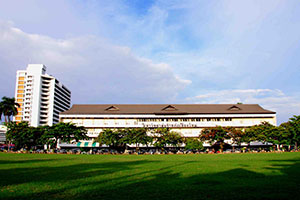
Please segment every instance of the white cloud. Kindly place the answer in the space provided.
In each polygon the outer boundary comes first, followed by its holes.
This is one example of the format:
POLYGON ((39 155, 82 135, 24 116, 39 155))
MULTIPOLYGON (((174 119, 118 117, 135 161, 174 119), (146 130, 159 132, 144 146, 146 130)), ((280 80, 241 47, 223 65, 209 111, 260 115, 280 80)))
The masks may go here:
MULTIPOLYGON (((232 88, 240 89, 252 87, 257 88, 266 88, 273 87, 278 88, 284 91, 288 88, 296 90, 296 86, 298 81, 296 76, 299 72, 299 49, 297 44, 300 39, 300 26, 299 15, 300 5, 298 1, 264 0, 266 1, 248 0, 241 1, 235 0, 227 1, 212 1, 208 2, 196 1, 175 2, 174 4, 183 5, 187 5, 180 10, 184 14, 179 17, 178 23, 173 21, 165 27, 169 27, 175 24, 181 27, 176 30, 179 34, 167 32, 170 37, 177 44, 168 49, 162 49, 152 57, 161 61, 167 62, 175 68, 176 72, 196 83, 190 86, 196 91, 199 90, 199 84, 203 88, 221 89, 232 88), (184 40, 177 40, 181 36, 183 28, 188 33, 184 40), (182 48, 187 44, 187 48, 182 48)), ((158 27, 156 32, 169 31, 164 27, 158 27)), ((167 9, 168 16, 172 16, 172 12, 178 12, 177 10, 167 9)), ((168 44, 167 40, 163 41, 168 44)))
POLYGON ((1 79, 0 88, 1 94, 9 93, 11 95, 14 90, 15 76, 16 69, 25 69, 28 63, 44 63, 48 68, 48 73, 52 74, 57 77, 70 88, 73 93, 73 99, 77 103, 132 103, 161 102, 174 101, 176 96, 190 81, 181 78, 173 72, 172 67, 165 63, 155 63, 148 59, 134 55, 128 47, 112 45, 102 38, 93 36, 85 36, 60 40, 46 36, 35 34, 28 34, 19 29, 14 27, 11 23, 0 22, 0 54, 1 72, 7 78, 1 79))
POLYGON ((116 0, 106 2, 94 0, 74 3, 70 1, 57 1, 46 4, 32 0, 21 4, 16 13, 14 8, 17 1, 11 1, 0 8, 0 18, 14 20, 20 30, 4 23, 0 23, 0 62, 2 75, 0 87, 1 94, 8 91, 13 91, 15 69, 23 69, 28 62, 46 63, 50 72, 72 88, 75 102, 126 102, 130 103, 167 102, 174 101, 186 103, 184 97, 195 96, 200 93, 208 95, 187 99, 191 102, 216 103, 230 102, 261 103, 264 107, 278 111, 279 121, 285 120, 299 110, 298 104, 299 96, 291 93, 298 90, 299 80, 299 54, 300 26, 299 15, 300 5, 298 0, 283 1, 279 0, 258 0, 198 1, 190 0, 184 1, 174 0, 168 1, 156 0, 141 12, 139 7, 127 2, 116 0), (97 34, 102 37, 85 36, 79 37, 67 37, 71 35, 97 34), (279 90, 268 89, 256 90, 243 90, 246 88, 278 88, 279 90), (75 80, 82 80, 79 84, 75 80), (44 15, 39 14, 42 10, 44 15), (65 38, 60 40, 54 38, 65 38))
POLYGON ((260 104, 263 108, 278 112, 277 115, 279 124, 286 121, 294 115, 300 115, 300 97, 296 95, 288 95, 284 94, 281 90, 265 89, 243 89, 245 90, 237 89, 232 90, 225 90, 213 91, 193 97, 190 97, 186 99, 188 102, 195 103, 203 103, 207 104, 212 103, 216 104, 220 103, 229 104, 235 104, 239 102, 247 104, 260 104))

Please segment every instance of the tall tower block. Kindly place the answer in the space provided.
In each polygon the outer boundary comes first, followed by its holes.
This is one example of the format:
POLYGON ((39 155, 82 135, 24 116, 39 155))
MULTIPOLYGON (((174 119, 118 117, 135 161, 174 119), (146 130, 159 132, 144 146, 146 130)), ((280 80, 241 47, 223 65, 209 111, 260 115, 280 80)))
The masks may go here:
POLYGON ((27 121, 31 126, 52 125, 59 122, 59 113, 67 110, 70 108, 71 100, 71 93, 69 89, 58 81, 55 77, 46 74, 46 67, 42 64, 29 64, 26 70, 19 70, 17 71, 15 95, 16 101, 22 106, 18 110, 18 114, 14 117, 14 121, 18 122, 23 121, 27 121))

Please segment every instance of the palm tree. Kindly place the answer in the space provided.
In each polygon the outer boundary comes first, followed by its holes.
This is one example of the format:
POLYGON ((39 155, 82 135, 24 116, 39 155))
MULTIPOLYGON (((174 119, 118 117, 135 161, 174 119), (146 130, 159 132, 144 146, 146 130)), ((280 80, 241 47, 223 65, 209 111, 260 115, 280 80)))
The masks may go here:
POLYGON ((1 101, 0 104, 0 122, 3 114, 3 106, 1 101))
POLYGON ((5 96, 3 97, 2 98, 2 102, 0 102, 0 115, 1 113, 3 114, 5 118, 5 122, 9 122, 11 121, 10 117, 16 115, 18 111, 17 110, 20 106, 19 104, 15 102, 15 98, 10 98, 5 96))

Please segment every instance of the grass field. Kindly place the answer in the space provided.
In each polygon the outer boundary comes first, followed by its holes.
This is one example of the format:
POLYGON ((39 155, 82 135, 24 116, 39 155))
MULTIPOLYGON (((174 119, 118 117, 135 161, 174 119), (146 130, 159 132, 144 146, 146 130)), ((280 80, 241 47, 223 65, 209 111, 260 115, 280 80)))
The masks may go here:
POLYGON ((10 154, 0 153, 0 199, 149 199, 153 200, 160 199, 300 199, 300 153, 233 154, 217 155, 99 155, 76 155, 10 154))

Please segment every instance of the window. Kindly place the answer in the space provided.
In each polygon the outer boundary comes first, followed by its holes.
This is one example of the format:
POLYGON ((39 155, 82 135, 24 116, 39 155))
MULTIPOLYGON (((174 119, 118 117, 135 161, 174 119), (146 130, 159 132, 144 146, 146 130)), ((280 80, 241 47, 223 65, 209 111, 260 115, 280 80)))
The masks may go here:
POLYGON ((15 117, 16 122, 17 121, 21 121, 22 119, 22 117, 15 117))

